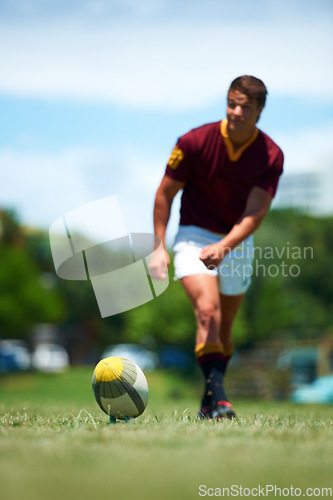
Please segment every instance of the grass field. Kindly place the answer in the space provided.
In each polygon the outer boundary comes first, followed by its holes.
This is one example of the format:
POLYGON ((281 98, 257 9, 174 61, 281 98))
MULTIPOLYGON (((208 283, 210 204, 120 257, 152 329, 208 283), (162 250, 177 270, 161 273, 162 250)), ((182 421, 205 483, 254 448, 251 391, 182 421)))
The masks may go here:
MULTIPOLYGON (((61 375, 26 374, 0 378, 0 496, 2 500, 81 500, 103 498, 119 500, 193 499, 220 491, 207 488, 232 488, 230 496, 249 496, 249 489, 271 485, 281 489, 280 496, 286 497, 287 489, 301 488, 295 491, 303 496, 309 487, 318 498, 318 488, 333 488, 333 408, 328 406, 298 406, 285 402, 242 401, 234 402, 239 416, 238 421, 202 422, 196 419, 199 388, 171 373, 156 372, 147 374, 150 391, 148 407, 142 416, 127 424, 120 422, 114 425, 107 425, 108 419, 97 406, 91 388, 92 368, 75 368, 61 375)), ((275 497, 273 492, 265 496, 275 497)))

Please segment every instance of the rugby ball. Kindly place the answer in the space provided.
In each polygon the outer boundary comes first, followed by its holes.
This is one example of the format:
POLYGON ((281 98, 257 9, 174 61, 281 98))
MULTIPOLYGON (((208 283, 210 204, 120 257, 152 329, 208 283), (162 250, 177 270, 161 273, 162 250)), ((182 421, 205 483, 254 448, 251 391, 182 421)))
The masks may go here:
POLYGON ((148 386, 146 378, 140 367, 132 361, 119 357, 108 357, 103 359, 97 364, 93 373, 92 386, 95 397, 98 404, 103 411, 112 418, 123 420, 130 418, 135 418, 142 414, 147 406, 148 398, 148 386))

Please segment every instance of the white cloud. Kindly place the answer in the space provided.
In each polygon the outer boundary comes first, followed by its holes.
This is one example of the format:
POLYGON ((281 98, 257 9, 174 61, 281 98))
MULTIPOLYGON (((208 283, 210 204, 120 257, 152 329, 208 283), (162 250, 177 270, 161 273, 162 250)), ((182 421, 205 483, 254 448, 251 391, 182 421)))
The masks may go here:
POLYGON ((74 152, 66 152, 55 156, 39 153, 24 153, 3 149, 0 153, 0 162, 2 166, 2 189, 1 204, 6 207, 14 207, 25 223, 41 225, 45 227, 55 218, 60 215, 58 209, 66 210, 81 199, 88 195, 87 187, 80 173, 79 166, 79 156, 74 152))
POLYGON ((314 95, 324 93, 326 99, 332 99, 333 71, 331 61, 332 30, 329 20, 289 22, 278 22, 273 18, 263 23, 227 23, 223 21, 202 24, 171 21, 163 24, 123 22, 102 24, 65 22, 50 24, 29 25, 4 23, 0 30, 0 44, 7 49, 0 53, 0 92, 16 96, 28 96, 40 98, 64 98, 115 103, 122 106, 166 110, 178 110, 202 107, 219 99, 233 78, 239 74, 250 73, 262 77, 272 92, 279 94, 314 95))
MULTIPOLYGON (((302 0, 274 2, 241 0, 235 4, 211 0, 204 3, 194 0, 181 2, 145 0, 116 2, 101 0, 53 0, 44 4, 38 0, 7 0, 0 5, 0 93, 17 97, 25 96, 40 99, 65 99, 116 104, 121 107, 159 110, 172 112, 203 108, 211 103, 219 102, 231 80, 239 74, 250 73, 263 78, 272 95, 305 96, 332 104, 333 68, 331 51, 333 31, 330 20, 332 8, 330 1, 322 0, 315 3, 302 0)), ((166 159, 164 152, 156 153, 133 149, 129 143, 115 149, 91 148, 63 149, 56 153, 19 152, 12 149, 0 150, 1 180, 1 204, 16 207, 24 222, 47 228, 60 215, 78 206, 106 196, 117 195, 129 231, 151 231, 153 201, 166 159)), ((287 173, 322 170, 327 179, 326 201, 331 198, 332 170, 332 127, 326 129, 316 122, 312 128, 287 134, 278 130, 271 135, 285 151, 287 173)), ((179 204, 178 199, 174 208, 169 234, 171 239, 177 225, 179 204)), ((21 141, 20 148, 31 147, 29 136, 25 144, 21 141)), ((285 117, 292 123, 293 116, 285 117)))
POLYGON ((274 134, 274 138, 283 149, 285 156, 285 166, 286 173, 317 172, 324 173, 332 169, 333 155, 333 146, 331 138, 333 137, 333 124, 327 127, 311 127, 307 128, 287 134, 281 131, 274 134))
POLYGON ((333 186, 333 145, 331 139, 333 135, 333 125, 323 128, 309 128, 296 132, 292 134, 278 133, 274 136, 282 147, 285 155, 285 163, 284 174, 277 197, 273 206, 288 206, 301 207, 313 214, 322 215, 333 215, 333 200, 332 196, 333 186))
POLYGON ((244 21, 262 20, 267 18, 276 20, 285 19, 292 19, 296 21, 303 18, 310 18, 314 20, 324 12, 328 14, 333 10, 331 0, 304 0, 281 0, 277 3, 273 0, 237 0, 236 4, 232 2, 221 2, 221 0, 206 0, 204 3, 200 0, 133 0, 70 0, 17 0, 1 0, 0 7, 0 18, 7 20, 21 20, 33 22, 47 21, 71 18, 82 21, 97 20, 101 22, 123 19, 141 21, 153 20, 157 24, 163 19, 180 19, 185 22, 196 20, 218 19, 226 17, 231 20, 244 21))
POLYGON ((2 191, 1 200, 2 207, 15 208, 22 223, 47 229, 54 220, 65 213, 77 207, 108 196, 117 195, 128 231, 133 232, 151 232, 153 227, 152 222, 152 214, 155 192, 163 173, 164 158, 147 158, 141 151, 141 156, 136 151, 116 150, 83 149, 67 150, 56 154, 24 153, 11 150, 0 150, 0 164, 3 166, 1 184, 2 191))

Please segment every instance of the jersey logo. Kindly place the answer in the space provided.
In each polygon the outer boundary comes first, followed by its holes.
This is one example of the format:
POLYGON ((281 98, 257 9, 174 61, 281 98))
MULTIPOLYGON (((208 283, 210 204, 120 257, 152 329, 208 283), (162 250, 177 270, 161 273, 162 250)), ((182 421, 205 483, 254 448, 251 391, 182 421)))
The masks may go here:
POLYGON ((184 154, 182 150, 177 146, 175 146, 170 156, 168 163, 168 167, 174 170, 178 168, 179 164, 180 164, 184 157, 184 154))

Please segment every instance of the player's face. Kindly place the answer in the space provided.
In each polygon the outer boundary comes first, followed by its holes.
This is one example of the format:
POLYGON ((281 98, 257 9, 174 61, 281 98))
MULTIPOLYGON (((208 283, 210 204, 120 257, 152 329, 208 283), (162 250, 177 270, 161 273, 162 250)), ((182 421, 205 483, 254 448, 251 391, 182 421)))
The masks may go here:
POLYGON ((262 109, 262 107, 258 106, 257 101, 238 91, 231 89, 228 94, 227 107, 228 128, 230 132, 252 133, 254 129, 262 109))

